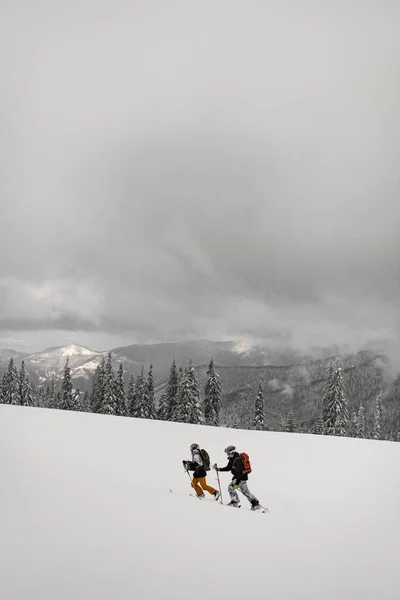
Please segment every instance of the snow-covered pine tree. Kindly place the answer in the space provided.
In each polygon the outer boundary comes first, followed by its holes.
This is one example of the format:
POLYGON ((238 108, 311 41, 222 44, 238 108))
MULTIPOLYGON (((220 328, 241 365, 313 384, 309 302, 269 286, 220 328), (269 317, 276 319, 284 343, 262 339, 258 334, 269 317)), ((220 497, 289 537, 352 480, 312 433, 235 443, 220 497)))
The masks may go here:
POLYGON ((81 411, 82 410, 81 399, 81 393, 79 389, 75 389, 77 390, 73 390, 72 396, 73 398, 73 410, 77 411, 81 411))
POLYGON ((37 394, 36 393, 37 402, 37 406, 40 407, 46 407, 46 390, 44 386, 40 387, 37 394))
POLYGON ((3 402, 7 404, 20 405, 21 403, 19 384, 18 372, 14 362, 13 358, 10 358, 8 369, 3 378, 2 389, 3 387, 3 402))
POLYGON ((177 391, 174 402, 172 408, 170 412, 170 416, 169 420, 177 422, 182 422, 181 418, 184 418, 184 408, 182 408, 183 404, 183 391, 186 384, 186 368, 184 371, 181 365, 178 370, 177 385, 177 391))
POLYGON ((197 376, 192 360, 190 360, 187 372, 187 388, 186 388, 189 392, 189 406, 188 423, 199 424, 203 423, 203 417, 201 412, 200 399, 200 395, 198 383, 197 376))
POLYGON ((32 391, 32 389, 28 375, 26 371, 24 360, 22 362, 19 374, 19 388, 20 404, 24 406, 34 406, 34 401, 32 391))
POLYGON ((346 435, 349 417, 348 414, 347 402, 344 393, 344 387, 342 375, 342 369, 338 366, 334 369, 332 365, 329 365, 326 381, 326 388, 323 400, 323 417, 325 429, 325 433, 329 435, 346 435))
POLYGON ((175 422, 187 422, 188 415, 190 408, 189 404, 188 379, 187 375, 188 373, 188 369, 184 369, 180 366, 178 372, 178 382, 177 393, 175 401, 171 415, 171 420, 175 422))
POLYGON ((360 438, 365 438, 365 412, 364 407, 362 403, 360 403, 357 418, 357 437, 360 438))
POLYGON ((81 401, 81 408, 82 412, 91 412, 90 401, 90 396, 88 391, 86 390, 81 401))
POLYGON ((96 413, 100 412, 103 405, 104 393, 104 385, 105 371, 106 365, 104 356, 103 355, 101 361, 98 366, 97 366, 92 379, 92 388, 91 392, 90 399, 91 412, 96 413))
POLYGON ((69 363, 69 359, 67 358, 64 370, 61 393, 61 402, 59 408, 63 410, 74 410, 74 404, 73 391, 70 370, 69 363))
POLYGON ((219 427, 219 417, 222 404, 221 399, 221 386, 218 374, 215 371, 213 360, 211 359, 207 372, 208 379, 207 380, 204 388, 205 400, 204 406, 205 410, 205 424, 219 427))
POLYGON ((314 422, 313 432, 314 434, 319 435, 323 435, 324 433, 324 422, 322 417, 321 415, 315 423, 314 422))
POLYGON ((261 381, 258 386, 258 390, 257 395, 255 402, 255 409, 253 423, 253 430, 264 430, 264 398, 262 386, 261 381))
POLYGON ((358 412, 353 411, 351 415, 350 424, 350 433, 349 431, 350 437, 357 437, 358 418, 357 413, 358 412))
POLYGON ((136 393, 136 383, 135 379, 133 375, 131 375, 128 386, 127 399, 127 405, 128 413, 129 417, 135 417, 137 412, 136 393))
POLYGON ((296 430, 296 423, 293 408, 290 408, 289 415, 286 424, 286 432, 295 432, 296 430))
POLYGON ((173 359, 165 392, 165 398, 163 399, 163 403, 160 403, 158 418, 164 420, 173 421, 177 406, 178 402, 179 384, 179 375, 177 370, 176 365, 175 359, 173 359))
POLYGON ((189 417, 191 409, 190 400, 190 393, 188 375, 188 369, 183 370, 180 366, 179 373, 179 379, 177 400, 176 404, 174 408, 173 417, 173 421, 185 423, 189 422, 189 417))
POLYGON ((46 386, 45 395, 45 407, 48 408, 49 408, 50 404, 50 386, 46 386))
POLYGON ((148 419, 157 419, 157 414, 155 406, 155 391, 153 371, 153 367, 154 366, 150 365, 147 379, 144 384, 143 397, 142 412, 141 417, 148 419))
POLYGON ((132 416, 139 418, 146 418, 147 411, 146 406, 146 396, 145 392, 146 388, 146 380, 144 374, 144 366, 142 365, 141 371, 136 380, 135 390, 136 404, 135 412, 132 416))
POLYGON ((281 432, 286 432, 286 430, 287 424, 285 419, 283 415, 281 415, 279 419, 278 428, 277 430, 281 432))
POLYGON ((6 403, 5 398, 6 380, 7 373, 4 373, 1 381, 0 388, 0 403, 6 403))
POLYGON ((117 374, 116 385, 116 394, 118 410, 118 416, 127 416, 127 410, 125 392, 124 374, 123 367, 122 363, 120 363, 117 374))
POLYGON ((378 440, 382 439, 381 438, 381 429, 382 407, 382 391, 381 391, 378 396, 376 400, 375 418, 374 422, 373 439, 378 440))
POLYGON ((157 419, 160 420, 166 420, 166 416, 168 408, 168 404, 167 403, 168 399, 166 390, 164 390, 160 398, 157 410, 157 419))
POLYGON ((33 405, 34 407, 38 407, 40 406, 39 397, 39 393, 35 385, 31 382, 32 396, 33 401, 33 405))
POLYGON ((112 357, 111 352, 109 352, 107 358, 103 383, 104 387, 103 402, 100 411, 102 414, 117 415, 118 413, 118 406, 117 402, 115 380, 115 376, 112 364, 112 357))
POLYGON ((328 433, 327 428, 327 421, 330 421, 330 413, 327 412, 327 408, 330 404, 332 400, 333 393, 332 388, 335 370, 332 362, 329 362, 326 370, 325 377, 325 384, 324 395, 322 401, 322 416, 324 423, 324 429, 325 433, 328 433))
POLYGON ((47 404, 48 408, 53 409, 59 408, 58 404, 57 406, 57 401, 55 387, 55 381, 53 376, 49 387, 49 393, 46 400, 47 400, 47 404))

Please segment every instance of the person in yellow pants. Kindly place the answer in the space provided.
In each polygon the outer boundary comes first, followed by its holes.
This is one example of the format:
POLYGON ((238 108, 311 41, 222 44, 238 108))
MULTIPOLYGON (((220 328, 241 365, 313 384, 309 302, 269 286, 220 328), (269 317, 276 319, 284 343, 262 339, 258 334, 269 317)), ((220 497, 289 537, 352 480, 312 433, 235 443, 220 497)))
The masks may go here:
POLYGON ((185 469, 188 471, 193 471, 193 478, 191 484, 199 498, 204 498, 205 496, 204 491, 206 491, 216 499, 214 500, 218 500, 220 495, 219 491, 206 483, 206 468, 205 462, 201 454, 199 445, 194 443, 190 447, 192 457, 192 461, 182 461, 185 469))

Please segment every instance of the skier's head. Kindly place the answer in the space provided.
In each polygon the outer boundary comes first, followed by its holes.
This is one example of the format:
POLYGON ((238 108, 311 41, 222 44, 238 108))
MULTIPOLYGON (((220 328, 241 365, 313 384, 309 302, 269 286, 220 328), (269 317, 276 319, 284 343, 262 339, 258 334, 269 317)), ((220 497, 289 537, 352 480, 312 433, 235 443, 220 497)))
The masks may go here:
POLYGON ((192 443, 190 447, 190 451, 193 453, 195 450, 199 449, 199 445, 195 443, 192 443))
POLYGON ((236 451, 236 447, 231 445, 226 448, 225 448, 224 452, 226 453, 228 457, 232 457, 233 455, 236 451))

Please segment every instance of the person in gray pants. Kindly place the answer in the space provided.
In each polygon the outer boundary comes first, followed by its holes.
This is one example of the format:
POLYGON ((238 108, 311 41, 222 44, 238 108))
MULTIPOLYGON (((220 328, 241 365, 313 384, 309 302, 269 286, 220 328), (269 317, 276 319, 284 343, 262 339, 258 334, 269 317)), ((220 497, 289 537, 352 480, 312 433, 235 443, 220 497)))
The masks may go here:
POLYGON ((228 457, 228 463, 225 467, 219 468, 216 463, 212 467, 219 472, 226 472, 231 471, 233 478, 228 487, 228 489, 231 500, 227 505, 237 507, 239 504, 239 498, 236 490, 239 489, 249 501, 251 505, 251 510, 256 510, 260 509, 259 500, 249 491, 247 483, 248 479, 248 474, 244 470, 244 465, 239 453, 236 450, 235 446, 229 446, 224 450, 228 457))

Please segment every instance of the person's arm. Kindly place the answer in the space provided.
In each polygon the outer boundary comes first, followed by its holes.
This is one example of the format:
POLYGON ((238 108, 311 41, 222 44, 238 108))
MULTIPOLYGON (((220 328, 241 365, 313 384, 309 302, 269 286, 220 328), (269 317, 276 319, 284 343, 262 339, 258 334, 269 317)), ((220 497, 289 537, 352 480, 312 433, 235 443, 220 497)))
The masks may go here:
POLYGON ((216 470, 220 472, 222 471, 223 472, 230 471, 232 468, 232 459, 230 458, 227 465, 226 466, 222 468, 220 467, 216 467, 216 470))

